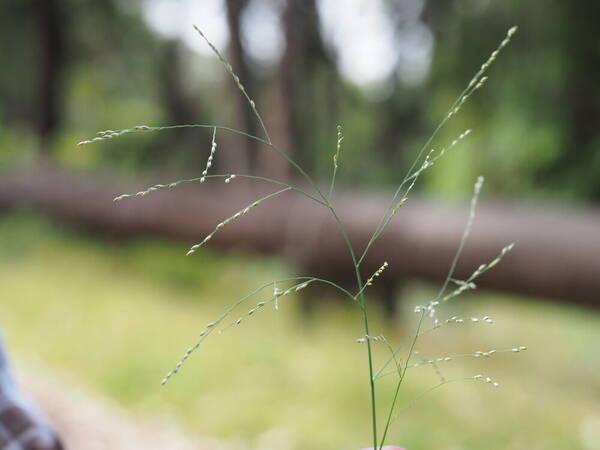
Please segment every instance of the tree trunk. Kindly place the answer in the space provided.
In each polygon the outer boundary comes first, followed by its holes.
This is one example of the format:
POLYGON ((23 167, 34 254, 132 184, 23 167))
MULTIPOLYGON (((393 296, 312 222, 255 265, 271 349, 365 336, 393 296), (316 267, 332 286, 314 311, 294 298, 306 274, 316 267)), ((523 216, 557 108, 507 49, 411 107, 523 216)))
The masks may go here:
POLYGON ((64 29, 66 25, 64 15, 61 9, 61 2, 57 0, 38 0, 33 3, 39 32, 38 36, 39 42, 40 60, 39 73, 38 98, 39 99, 36 124, 36 128, 40 139, 40 148, 45 154, 49 153, 50 140, 53 134, 60 126, 62 111, 62 100, 61 96, 63 69, 65 62, 65 54, 64 29))
MULTIPOLYGON (((247 0, 226 0, 227 17, 230 34, 229 52, 233 69, 242 84, 250 95, 256 95, 251 72, 246 60, 241 35, 241 16, 247 0)), ((251 139, 235 140, 235 145, 242 147, 244 151, 236 153, 235 158, 228 161, 229 166, 236 172, 255 173, 257 162, 257 142, 251 139)), ((237 128, 252 135, 257 135, 258 129, 257 120, 245 97, 236 84, 232 84, 233 94, 236 100, 237 128)))

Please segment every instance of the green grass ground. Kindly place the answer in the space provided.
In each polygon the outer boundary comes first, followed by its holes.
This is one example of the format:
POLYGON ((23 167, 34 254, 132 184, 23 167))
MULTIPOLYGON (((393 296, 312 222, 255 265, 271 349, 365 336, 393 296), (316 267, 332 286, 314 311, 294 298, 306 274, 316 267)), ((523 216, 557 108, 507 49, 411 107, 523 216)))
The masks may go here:
MULTIPOLYGON (((109 397, 139 415, 170 415, 197 434, 221 438, 249 449, 307 450, 356 449, 368 445, 370 437, 365 346, 354 342, 361 334, 360 318, 356 310, 322 298, 310 319, 303 316, 296 297, 282 298, 279 311, 268 308, 220 335, 213 334, 167 387, 160 387, 159 382, 207 323, 217 317, 230 302, 263 283, 290 275, 287 268, 274 258, 203 252, 186 259, 184 245, 148 240, 121 242, 89 237, 22 213, 0 219, 0 323, 13 352, 22 360, 39 359, 65 379, 109 397)), ((500 389, 484 383, 469 382, 450 384, 420 399, 394 422, 389 443, 401 444, 409 449, 556 450, 600 449, 600 313, 497 294, 478 293, 456 302, 441 315, 491 315, 496 321, 494 325, 474 324, 444 329, 427 335, 420 348, 427 357, 527 345, 528 352, 446 362, 442 368, 449 378, 485 373, 501 383, 500 389)), ((415 324, 411 309, 432 291, 416 284, 404 297, 404 319, 385 323, 375 310, 376 329, 395 343, 415 324)), ((437 381, 430 366, 411 370, 400 397, 402 406, 437 381)), ((391 397, 393 377, 386 378, 379 387, 384 407, 391 397)), ((387 356, 384 347, 377 349, 380 362, 387 356)))

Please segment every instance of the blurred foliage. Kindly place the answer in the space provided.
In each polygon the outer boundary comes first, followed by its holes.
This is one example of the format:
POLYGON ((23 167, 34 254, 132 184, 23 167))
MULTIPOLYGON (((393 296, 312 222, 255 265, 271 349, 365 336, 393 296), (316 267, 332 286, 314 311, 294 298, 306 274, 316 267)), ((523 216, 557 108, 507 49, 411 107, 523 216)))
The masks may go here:
MULTIPOLYGON (((26 361, 40 359, 72 384, 112 398, 137 414, 153 417, 170 415, 199 435, 223 438, 239 449, 276 450, 358 448, 368 440, 369 424, 365 366, 356 363, 365 357, 365 348, 354 341, 361 333, 358 311, 323 297, 309 322, 302 314, 298 298, 286 297, 277 311, 270 307, 226 332, 211 336, 176 377, 163 389, 158 383, 207 322, 218 316, 231 301, 273 277, 285 276, 288 270, 276 259, 251 259, 237 254, 219 255, 204 252, 192 258, 182 258, 183 246, 145 239, 124 243, 90 240, 69 229, 59 228, 34 216, 21 214, 0 220, 0 280, 4 301, 0 302, 0 315, 8 343, 17 358, 26 361)), ((441 367, 448 378, 482 374, 500 381, 501 388, 474 382, 453 383, 410 404, 410 400, 439 381, 429 366, 410 370, 400 403, 410 409, 394 424, 390 440, 409 449, 554 450, 593 450, 600 442, 597 425, 600 419, 598 374, 600 361, 593 347, 600 339, 600 316, 594 312, 504 296, 477 293, 448 305, 447 314, 490 315, 496 324, 469 324, 429 334, 420 349, 427 357, 528 344, 529 352, 476 359, 457 359, 441 367)), ((404 297, 404 320, 385 321, 375 307, 373 319, 393 344, 414 326, 412 308, 431 296, 430 288, 414 285, 404 297)), ((381 382, 382 398, 391 398, 392 384, 381 382)), ((378 347, 378 362, 387 358, 387 350, 378 347)))
MULTIPOLYGON (((437 149, 469 127, 475 131, 470 138, 427 175, 424 186, 431 193, 450 195, 467 193, 476 175, 485 174, 494 193, 518 197, 528 195, 585 200, 600 200, 600 119, 600 86, 596 81, 600 59, 596 18, 600 16, 600 3, 590 0, 575 2, 541 1, 427 0, 421 18, 436 38, 430 74, 419 84, 407 85, 395 77, 388 95, 374 101, 340 77, 319 32, 317 10, 308 1, 302 16, 288 22, 302 27, 307 45, 295 58, 283 59, 293 67, 295 88, 292 139, 297 158, 323 178, 329 175, 337 122, 343 124, 346 136, 340 180, 346 183, 364 183, 381 187, 392 186, 460 91, 513 24, 519 25, 520 33, 491 69, 489 81, 433 145, 437 149)), ((201 167, 202 147, 209 138, 205 132, 181 131, 161 135, 125 137, 79 152, 73 144, 100 129, 126 128, 138 124, 166 124, 190 119, 196 122, 234 124, 235 93, 224 71, 217 75, 216 62, 152 32, 142 17, 143 1, 6 0, 0 5, 1 49, 4 70, 0 72, 0 164, 29 159, 37 152, 36 123, 39 119, 44 67, 41 56, 47 38, 41 26, 42 4, 50 5, 58 13, 61 55, 55 62, 58 84, 58 109, 49 150, 55 160, 77 167, 101 167, 124 171, 170 167, 179 169, 201 167)), ((249 70, 247 83, 253 86, 269 122, 277 122, 276 95, 283 70, 267 71, 249 70)), ((403 16, 393 13, 402 2, 389 0, 384 5, 401 28, 403 16)), ((251 57, 243 63, 252 65, 251 57)))

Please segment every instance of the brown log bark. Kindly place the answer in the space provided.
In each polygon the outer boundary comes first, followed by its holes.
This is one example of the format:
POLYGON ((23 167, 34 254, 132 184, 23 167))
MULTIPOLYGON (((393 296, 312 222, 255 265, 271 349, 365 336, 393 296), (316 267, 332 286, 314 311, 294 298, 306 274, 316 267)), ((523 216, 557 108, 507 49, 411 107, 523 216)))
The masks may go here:
MULTIPOLYGON (((0 175, 0 210, 14 209, 23 206, 43 211, 57 218, 95 229, 130 235, 150 234, 176 239, 190 243, 200 241, 222 220, 266 193, 275 191, 274 186, 245 183, 238 179, 229 184, 215 181, 201 185, 192 184, 114 203, 111 199, 119 193, 132 191, 131 185, 44 168, 37 171, 0 175)), ((516 242, 516 248, 497 267, 480 278, 478 286, 600 307, 600 210, 550 210, 537 207, 493 203, 480 206, 471 236, 457 267, 455 278, 464 279, 481 263, 491 261, 507 243, 516 242)), ((210 247, 224 249, 235 247, 250 251, 281 254, 315 275, 342 277, 353 270, 347 251, 328 210, 293 193, 288 192, 263 203, 246 215, 223 228, 210 242, 210 247)), ((384 280, 398 281, 407 278, 439 281, 444 279, 456 250, 466 221, 468 206, 440 204, 415 198, 403 208, 387 231, 372 249, 361 268, 368 277, 386 260, 390 265, 384 274, 384 280)), ((358 252, 362 250, 389 201, 388 195, 347 192, 338 193, 336 207, 358 252)))

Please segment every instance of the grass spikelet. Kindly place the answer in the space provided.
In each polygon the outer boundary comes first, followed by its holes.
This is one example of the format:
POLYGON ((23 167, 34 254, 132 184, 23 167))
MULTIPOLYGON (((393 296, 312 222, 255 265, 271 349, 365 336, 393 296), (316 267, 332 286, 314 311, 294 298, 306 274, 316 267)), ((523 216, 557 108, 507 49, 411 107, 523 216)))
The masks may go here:
POLYGON ((273 283, 274 289, 273 295, 269 299, 259 302, 252 308, 240 316, 234 321, 229 324, 226 328, 236 325, 240 325, 243 321, 262 309, 266 306, 271 303, 275 304, 275 309, 279 309, 278 303, 280 298, 297 292, 305 288, 315 281, 315 279, 311 279, 309 280, 298 283, 285 290, 282 290, 276 287, 276 282, 273 283))
POLYGON ((329 195, 328 197, 330 201, 333 195, 334 185, 335 187, 336 176, 338 168, 338 162, 341 150, 341 144, 344 138, 341 125, 337 125, 337 136, 336 151, 333 157, 333 172, 329 191, 329 195))
POLYGON ((484 382, 493 385, 494 387, 498 387, 500 386, 498 382, 494 381, 492 378, 483 376, 484 375, 478 374, 472 377, 473 380, 484 382))
MULTIPOLYGON (((211 150, 209 156, 207 160, 206 166, 203 172, 202 171, 202 176, 200 179, 200 183, 203 183, 205 180, 209 170, 212 166, 212 162, 217 148, 216 138, 216 134, 217 128, 215 127, 214 126, 213 131, 211 146, 211 150)), ((228 182, 227 179, 226 182, 228 182)))
POLYGON ((188 183, 201 182, 203 178, 207 179, 214 178, 222 178, 227 184, 237 178, 242 178, 250 180, 261 181, 275 185, 288 187, 290 189, 299 193, 309 199, 319 203, 320 201, 305 191, 297 187, 284 182, 265 177, 245 174, 208 174, 204 176, 188 179, 184 179, 164 184, 156 184, 142 191, 135 193, 128 193, 119 195, 112 200, 115 202, 130 198, 138 197, 142 197, 159 190, 175 188, 181 184, 188 183))
POLYGON ((217 48, 205 35, 197 25, 193 25, 194 28, 199 34, 217 57, 223 64, 226 70, 233 79, 241 93, 243 94, 260 124, 262 129, 265 134, 267 142, 270 144, 271 140, 268 132, 263 120, 256 107, 255 100, 251 99, 246 89, 242 83, 238 75, 233 71, 233 67, 217 48))
POLYGON ((501 42, 498 47, 494 50, 486 61, 482 65, 479 70, 469 83, 467 87, 453 106, 447 116, 449 118, 458 113, 464 104, 475 91, 483 86, 489 77, 485 76, 484 75, 496 59, 500 52, 509 44, 512 37, 518 29, 518 26, 514 26, 508 30, 505 38, 501 42))
POLYGON ((375 278, 379 277, 388 266, 389 265, 387 261, 367 280, 368 281, 364 284, 367 286, 371 286, 372 285, 375 278))
MULTIPOLYGON (((215 331, 222 322, 233 313, 234 310, 251 298, 257 295, 265 289, 269 287, 274 286, 278 283, 282 283, 294 281, 300 281, 299 283, 284 291, 283 295, 287 295, 292 292, 296 292, 306 287, 313 282, 322 282, 338 288, 348 296, 351 294, 341 287, 329 281, 314 277, 294 277, 292 278, 284 279, 272 281, 261 286, 245 296, 232 303, 228 309, 217 319, 207 324, 203 330, 199 334, 198 340, 190 347, 186 351, 182 357, 173 368, 167 374, 161 381, 161 385, 165 385, 181 368, 189 358, 201 345, 208 336, 215 331)), ((259 302, 254 309, 255 311, 265 306, 268 302, 259 302)))
POLYGON ((374 273, 364 284, 362 288, 354 295, 354 299, 358 299, 359 296, 362 295, 365 289, 373 284, 373 283, 376 277, 377 279, 389 265, 387 261, 385 262, 384 262, 382 266, 378 269, 374 273))

